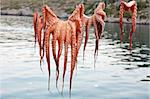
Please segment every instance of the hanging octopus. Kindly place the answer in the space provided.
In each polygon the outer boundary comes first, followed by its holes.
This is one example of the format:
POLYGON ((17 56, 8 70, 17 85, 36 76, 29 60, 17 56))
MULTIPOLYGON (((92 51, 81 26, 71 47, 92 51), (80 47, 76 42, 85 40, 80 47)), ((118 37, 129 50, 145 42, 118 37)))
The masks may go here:
MULTIPOLYGON (((67 65, 68 49, 69 44, 71 47, 71 63, 70 82, 70 93, 71 91, 72 79, 73 73, 77 59, 78 52, 80 47, 83 35, 82 32, 82 22, 84 10, 84 6, 81 4, 77 6, 76 7, 76 8, 68 19, 69 20, 64 21, 58 18, 54 13, 48 6, 44 6, 42 12, 43 10, 43 20, 39 21, 37 20, 39 19, 38 16, 37 12, 35 12, 34 17, 34 27, 39 28, 40 28, 38 32, 36 31, 39 29, 34 29, 35 31, 35 41, 37 36, 39 38, 38 42, 41 42, 41 33, 42 27, 44 31, 43 44, 39 43, 40 47, 40 54, 41 60, 42 60, 44 56, 44 51, 46 54, 46 58, 48 66, 49 80, 49 84, 50 82, 50 43, 50 37, 52 34, 52 49, 53 57, 55 61, 56 65, 56 88, 59 76, 59 60, 62 53, 63 44, 65 49, 64 56, 64 61, 63 80, 63 86, 64 84, 64 79, 67 65), (56 56, 56 43, 58 40, 58 51, 56 56), (40 27, 41 24, 41 29, 40 27), (39 22, 39 26, 38 24, 39 22), (43 50, 43 54, 42 52, 43 50), (37 35, 38 34, 40 35, 37 35)), ((48 87, 49 89, 49 86, 48 87)))
POLYGON ((85 52, 85 49, 88 41, 89 33, 90 26, 93 25, 94 26, 94 30, 96 39, 95 43, 96 41, 94 56, 95 56, 97 52, 98 55, 98 50, 99 40, 103 31, 104 31, 105 24, 104 19, 106 17, 106 13, 103 11, 105 8, 105 3, 101 2, 103 3, 99 3, 99 4, 95 10, 94 9, 94 14, 93 15, 89 17, 85 15, 83 17, 83 22, 86 27, 85 30, 86 28, 85 32, 86 30, 85 42, 84 43, 84 47, 83 51, 85 52))
POLYGON ((130 37, 130 47, 128 48, 132 49, 132 36, 133 34, 136 30, 136 23, 137 9, 137 5, 135 0, 131 1, 128 3, 124 2, 126 1, 121 0, 120 7, 120 32, 121 30, 120 40, 122 43, 124 33, 123 30, 123 15, 125 11, 131 11, 132 13, 132 29, 131 29, 129 37, 130 37))
MULTIPOLYGON (((41 43, 42 36, 43 22, 43 18, 40 16, 39 15, 37 11, 37 9, 34 14, 33 24, 34 24, 35 40, 35 46, 37 41, 38 41, 39 47, 40 61, 40 67, 41 65, 41 60, 43 55, 42 54, 42 41, 41 43)), ((42 69, 41 68, 41 70, 42 70, 42 69)))

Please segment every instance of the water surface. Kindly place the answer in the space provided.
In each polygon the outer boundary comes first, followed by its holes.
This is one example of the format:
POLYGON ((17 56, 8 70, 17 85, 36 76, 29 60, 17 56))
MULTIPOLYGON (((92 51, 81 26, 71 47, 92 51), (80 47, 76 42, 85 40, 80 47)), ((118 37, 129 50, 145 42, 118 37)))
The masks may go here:
MULTIPOLYGON (((128 49, 129 43, 128 34, 129 29, 130 31, 130 25, 125 25, 126 32, 125 30, 124 42, 120 45, 119 36, 119 24, 106 23, 105 31, 100 42, 99 52, 94 69, 94 53, 95 41, 93 32, 92 28, 91 31, 90 38, 86 48, 84 62, 83 59, 83 43, 79 54, 77 67, 74 73, 73 81, 72 94, 72 99, 149 99, 150 91, 149 86, 150 82, 150 72, 149 74, 150 66, 150 55, 149 26, 147 25, 137 25, 137 30, 133 37, 133 49, 131 53, 128 49)), ((69 85, 70 63, 70 54, 69 57, 67 71, 65 81, 64 93, 63 96, 59 93, 55 86, 55 65, 51 54, 51 65, 52 69, 51 84, 51 93, 47 89, 47 81, 48 75, 47 70, 47 66, 45 60, 42 66, 43 72, 40 69, 39 61, 38 48, 34 48, 34 36, 32 22, 32 18, 28 17, 2 16, 1 15, 0 24, 0 89, 1 99, 64 99, 69 99, 69 85)), ((60 77, 59 84, 59 88, 61 92, 62 77, 60 77)), ((61 60, 61 72, 63 65, 63 54, 61 60)))

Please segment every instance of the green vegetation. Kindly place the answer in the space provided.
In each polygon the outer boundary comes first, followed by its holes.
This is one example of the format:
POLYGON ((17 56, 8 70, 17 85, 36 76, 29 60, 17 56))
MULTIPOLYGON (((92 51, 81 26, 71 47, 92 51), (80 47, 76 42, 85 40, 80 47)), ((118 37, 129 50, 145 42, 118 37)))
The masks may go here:
MULTIPOLYGON (((120 0, 101 0, 104 1, 106 5, 105 12, 106 12, 108 17, 119 17, 119 9, 120 5, 119 7, 120 0)), ((149 9, 148 11, 149 7, 149 3, 150 3, 148 0, 136 0, 137 2, 137 6, 138 10, 137 14, 138 12, 137 17, 140 19, 149 19, 149 9)), ((85 4, 85 6, 87 10, 87 13, 89 11, 93 11, 94 8, 95 10, 96 6, 86 6, 85 4)), ((124 17, 129 18, 131 17, 131 13, 129 12, 125 12, 124 17)), ((92 5, 98 5, 98 2, 93 2, 95 3, 91 4, 92 5)), ((127 1, 132 1, 130 0, 124 0, 127 1)), ((92 13, 94 12, 89 12, 92 13)))
MULTIPOLYGON (((43 3, 48 5, 49 6, 53 9, 55 9, 55 12, 59 14, 59 13, 63 13, 65 12, 71 14, 74 9, 75 5, 80 3, 84 3, 85 7, 85 14, 90 15, 91 13, 92 15, 95 8, 96 8, 99 2, 100 1, 105 2, 106 6, 105 11, 107 13, 107 17, 119 17, 119 8, 120 0, 1 0, 1 8, 2 10, 9 9, 19 9, 27 7, 31 8, 29 9, 33 11, 34 11, 35 7, 37 10, 38 8, 40 12, 41 11, 43 4, 43 3)), ((137 2, 138 12, 138 16, 136 16, 140 19, 149 19, 149 0, 136 0, 137 2)), ((131 17, 131 13, 128 13, 128 12, 124 14, 127 18, 131 17)), ((132 1, 130 0, 124 0, 127 1, 132 1)))

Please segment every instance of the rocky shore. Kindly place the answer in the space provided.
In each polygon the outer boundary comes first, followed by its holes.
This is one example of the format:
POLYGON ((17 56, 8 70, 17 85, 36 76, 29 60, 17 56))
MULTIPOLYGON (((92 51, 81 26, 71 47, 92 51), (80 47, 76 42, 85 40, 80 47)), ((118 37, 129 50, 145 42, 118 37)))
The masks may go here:
MULTIPOLYGON (((137 19, 136 22, 136 24, 146 25, 150 25, 150 20, 146 19, 148 20, 144 19, 137 19)), ((112 23, 119 23, 119 18, 113 18, 109 17, 111 18, 107 18, 106 17, 105 22, 112 23)), ((124 17, 123 22, 127 24, 131 24, 132 22, 132 20, 130 19, 125 18, 124 17)))
POLYGON ((33 16, 33 12, 28 8, 30 7, 25 8, 23 9, 24 8, 17 10, 19 9, 11 9, 1 10, 1 15, 6 15, 19 16, 33 16))
MULTIPOLYGON (((67 18, 77 4, 81 3, 81 1, 84 1, 85 5, 86 12, 84 12, 88 14, 93 12, 90 11, 93 11, 96 6, 99 2, 99 0, 1 0, 0 5, 1 3, 0 10, 1 8, 0 13, 2 15, 21 16, 27 16, 32 17, 33 15, 34 9, 38 9, 40 13, 41 11, 42 7, 45 3, 46 4, 54 10, 56 15, 61 18, 67 18)), ((120 7, 116 4, 119 4, 119 2, 107 2, 107 9, 105 9, 107 14, 107 19, 106 17, 105 22, 114 23, 119 23, 119 15, 118 13, 119 11, 117 7, 120 7), (115 14, 113 9, 117 9, 115 14), (112 7, 115 6, 115 8, 112 7), (113 16, 115 17, 112 17, 113 16)), ((149 15, 149 6, 148 8, 146 4, 148 4, 143 0, 141 1, 143 2, 138 2, 138 9, 137 24, 141 24, 148 25, 150 24, 149 15)), ((124 23, 129 24, 131 23, 131 19, 128 19, 124 17, 124 23)))
MULTIPOLYGON (((17 9, 12 9, 8 10, 10 9, 5 10, 1 10, 1 15, 5 15, 18 16, 24 16, 33 17, 33 12, 28 8, 23 9, 15 10, 17 9)), ((105 22, 112 23, 119 23, 119 18, 107 17, 105 20, 105 22)), ((146 19, 148 20, 144 19, 137 19, 137 23, 136 21, 137 24, 145 25, 149 25, 150 24, 150 20, 146 19)), ((64 19, 68 17, 68 14, 66 13, 59 13, 59 16, 57 17, 63 18, 64 18, 64 19)), ((127 19, 125 18, 124 17, 123 22, 127 24, 131 24, 131 19, 127 19)))

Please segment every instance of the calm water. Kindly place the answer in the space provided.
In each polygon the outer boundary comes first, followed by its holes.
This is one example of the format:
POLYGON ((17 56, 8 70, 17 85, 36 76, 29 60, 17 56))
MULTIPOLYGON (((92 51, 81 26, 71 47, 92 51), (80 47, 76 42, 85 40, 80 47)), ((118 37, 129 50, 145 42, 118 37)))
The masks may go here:
MULTIPOLYGON (((120 47, 119 34, 119 24, 106 24, 106 28, 101 40, 100 41, 100 45, 99 54, 94 68, 94 56, 93 58, 95 43, 93 32, 92 28, 91 30, 90 39, 87 46, 85 58, 83 62, 83 44, 79 53, 77 69, 75 71, 73 79, 72 95, 72 99, 150 99, 150 88, 148 87, 150 83, 150 43, 149 36, 150 38, 149 30, 149 26, 145 25, 138 25, 136 34, 134 34, 133 43, 133 49, 131 54, 128 48, 128 31, 131 25, 125 25, 126 31, 125 35, 124 42, 120 47)), ((63 96, 58 92, 55 86, 55 65, 52 56, 51 57, 52 74, 51 79, 51 93, 47 89, 47 79, 48 77, 46 63, 45 61, 42 66, 44 72, 40 71, 39 61, 38 48, 34 48, 34 38, 33 34, 32 18, 28 17, 1 16, 0 23, 0 91, 1 99, 69 99, 69 75, 70 59, 68 62, 67 75, 66 73, 64 92, 63 96)), ((60 77, 59 84, 59 89, 61 90, 62 79, 60 77)), ((63 64, 63 57, 61 57, 61 64, 63 64)))

